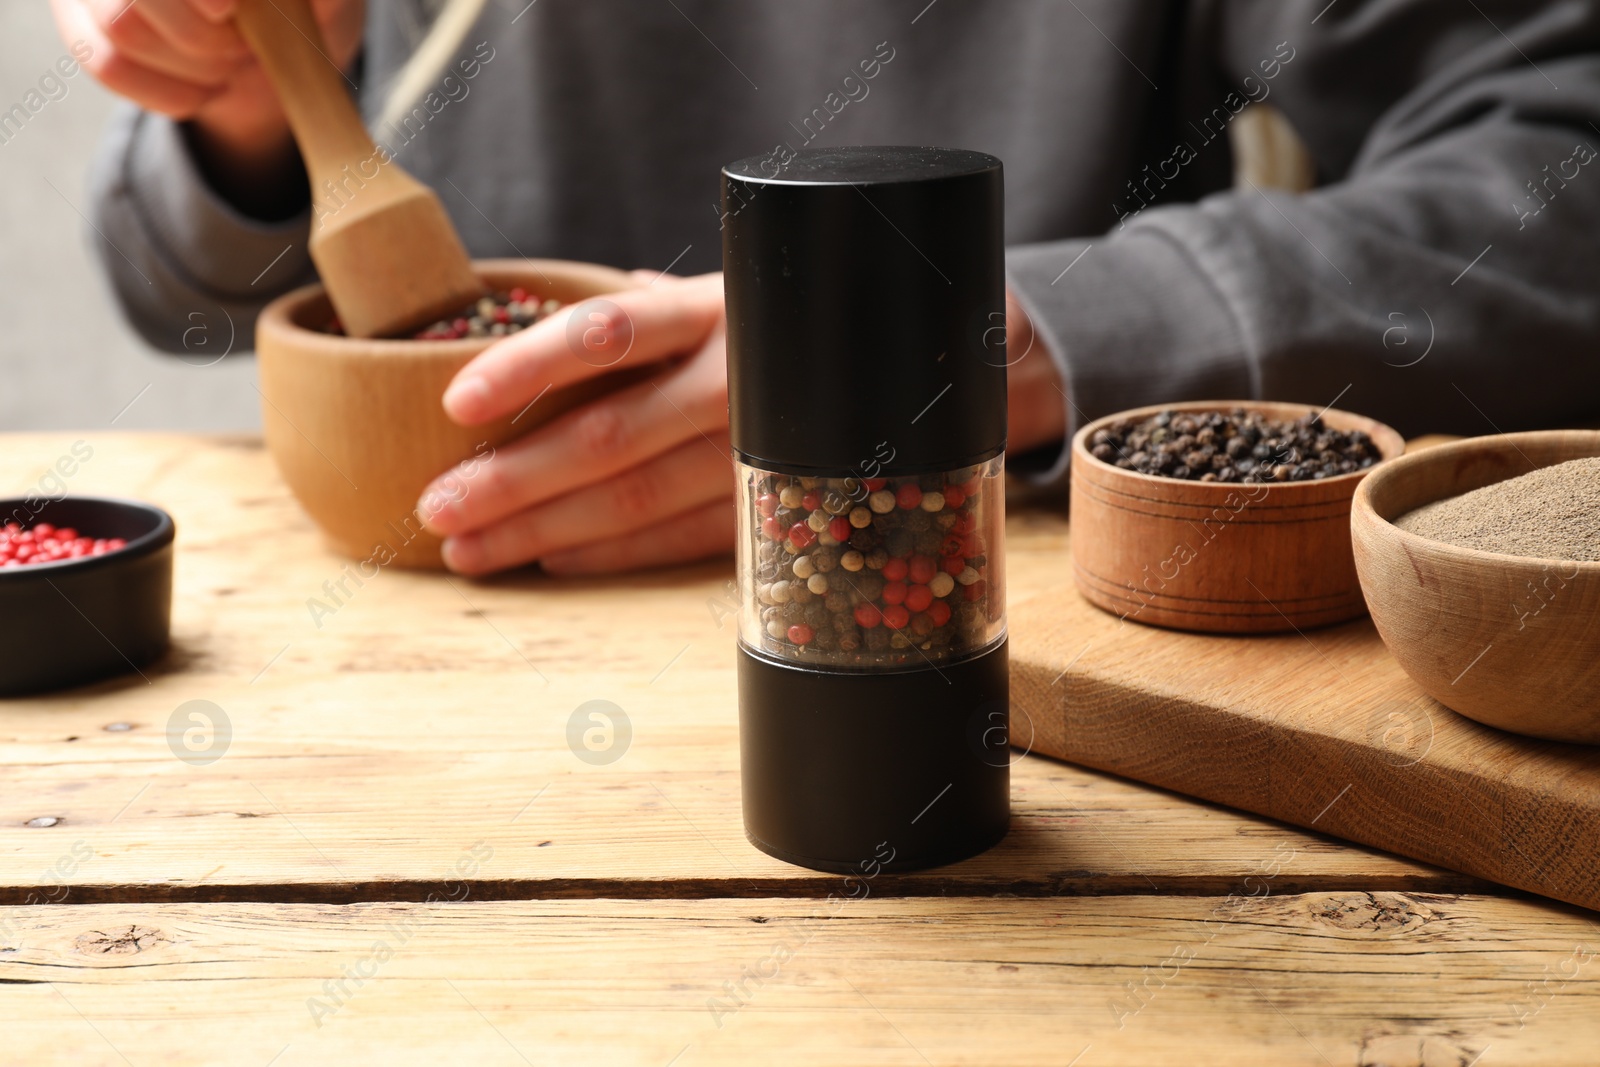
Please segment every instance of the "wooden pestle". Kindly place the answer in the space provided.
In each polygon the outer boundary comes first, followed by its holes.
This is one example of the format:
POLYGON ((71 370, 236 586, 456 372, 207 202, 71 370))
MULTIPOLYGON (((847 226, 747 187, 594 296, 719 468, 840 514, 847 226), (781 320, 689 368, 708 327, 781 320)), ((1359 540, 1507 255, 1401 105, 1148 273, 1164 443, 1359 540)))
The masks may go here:
POLYGON ((372 142, 340 72, 328 57, 308 0, 240 0, 234 19, 242 35, 256 55, 279 96, 308 171, 316 216, 308 248, 346 333, 357 338, 401 335, 460 310, 485 292, 462 243, 435 193, 405 172, 372 142))

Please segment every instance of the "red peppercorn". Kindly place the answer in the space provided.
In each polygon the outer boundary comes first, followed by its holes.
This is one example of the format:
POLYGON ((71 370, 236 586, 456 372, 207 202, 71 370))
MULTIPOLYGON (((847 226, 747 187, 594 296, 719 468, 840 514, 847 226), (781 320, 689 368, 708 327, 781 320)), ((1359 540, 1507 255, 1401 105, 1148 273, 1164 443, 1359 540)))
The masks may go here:
POLYGON ((783 530, 780 522, 776 518, 770 517, 763 520, 762 525, 763 534, 770 540, 777 541, 783 537, 783 530))
POLYGON ((984 555, 986 546, 982 537, 975 533, 967 536, 963 539, 962 554, 968 558, 984 555))
POLYGON ((976 475, 965 482, 960 484, 958 487, 969 501, 976 497, 979 491, 980 477, 976 475))
POLYGON ((806 645, 814 638, 814 632, 811 626, 803 624, 797 624, 790 627, 787 632, 789 640, 796 645, 806 645))
POLYGON ((908 593, 908 585, 902 581, 892 581, 885 584, 881 597, 885 604, 898 605, 904 602, 908 593))
POLYGON ((509 295, 511 300, 519 303, 524 302, 528 299, 528 295, 525 289, 520 287, 514 287, 510 290, 509 295))
POLYGON ((808 512, 817 510, 821 505, 821 499, 819 494, 814 489, 804 494, 802 501, 802 507, 808 512))
POLYGON ((919 487, 913 483, 908 483, 900 487, 896 492, 896 503, 902 509, 909 510, 917 508, 920 504, 922 497, 922 493, 919 487))
POLYGON ((910 614, 904 606, 896 604, 883 609, 883 618, 884 624, 895 630, 903 629, 909 622, 910 614))
POLYGON ((864 628, 870 629, 879 625, 882 620, 882 613, 877 606, 869 602, 864 602, 856 606, 854 613, 854 617, 857 623, 864 628))
POLYGON ((962 594, 964 599, 968 602, 975 602, 981 599, 985 595, 987 582, 981 579, 962 588, 962 594))
POLYGON ((943 626, 949 621, 951 614, 951 606, 943 599, 933 601, 928 610, 928 614, 936 626, 943 626))
POLYGON ((798 549, 806 549, 816 538, 816 533, 805 522, 796 522, 788 532, 788 537, 791 543, 798 549))
POLYGON ((902 558, 890 558, 883 567, 881 572, 884 578, 889 581, 899 581, 905 579, 909 569, 906 560, 902 558))
POLYGON ((913 612, 922 612, 928 609, 934 598, 929 586, 922 584, 916 584, 909 587, 904 600, 906 608, 913 612))
POLYGON ((911 581, 925 584, 931 580, 937 572, 937 566, 931 557, 923 555, 912 555, 908 562, 908 573, 911 581))
POLYGON ((762 516, 769 518, 775 515, 779 505, 779 498, 774 494, 768 493, 757 497, 757 509, 762 516))
POLYGON ((945 488, 943 494, 947 508, 960 508, 966 499, 966 494, 959 486, 951 485, 945 488))
POLYGON ((830 520, 828 530, 834 540, 841 543, 848 542, 853 532, 853 528, 846 516, 837 516, 830 520))
POLYGON ((884 488, 887 483, 887 479, 883 478, 870 478, 864 480, 864 484, 870 492, 875 492, 884 488))
POLYGON ((965 511, 958 514, 957 520, 952 529, 953 535, 964 536, 973 532, 976 527, 976 519, 970 511, 965 511))
POLYGON ((0 567, 12 567, 46 563, 92 555, 103 555, 126 547, 126 541, 120 538, 96 539, 81 536, 78 531, 69 527, 59 529, 48 523, 41 523, 26 531, 13 521, 0 528, 0 567))
POLYGON ((953 577, 959 575, 966 568, 966 559, 959 555, 948 555, 941 560, 941 569, 953 577))

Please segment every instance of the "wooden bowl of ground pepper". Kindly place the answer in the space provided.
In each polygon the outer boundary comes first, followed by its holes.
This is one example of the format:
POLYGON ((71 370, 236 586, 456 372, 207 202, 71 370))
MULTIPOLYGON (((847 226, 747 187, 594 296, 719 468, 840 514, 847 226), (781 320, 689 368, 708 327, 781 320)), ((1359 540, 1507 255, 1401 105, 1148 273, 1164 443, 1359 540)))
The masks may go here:
POLYGON ((1135 409, 1093 421, 1074 434, 1071 485, 1074 569, 1078 590, 1090 602, 1125 619, 1177 629, 1222 633, 1280 632, 1331 624, 1360 616, 1366 611, 1352 557, 1349 530, 1351 497, 1369 470, 1404 451, 1404 440, 1388 426, 1352 413, 1297 404, 1248 401, 1202 401, 1135 409))
POLYGON ((1423 450, 1384 466, 1358 488, 1351 517, 1355 559, 1372 618, 1392 655, 1423 690, 1451 709, 1487 725, 1550 740, 1600 744, 1600 431, 1543 431, 1464 440, 1423 450))
POLYGON ((364 572, 394 563, 406 567, 440 568, 439 538, 425 529, 416 509, 420 495, 433 479, 456 464, 486 458, 499 446, 599 394, 636 379, 640 370, 625 365, 599 377, 542 397, 522 413, 483 426, 465 427, 453 423, 443 410, 441 396, 456 372, 491 343, 564 307, 639 284, 628 273, 600 265, 551 260, 487 260, 474 265, 493 297, 403 339, 362 339, 342 335, 322 285, 307 286, 278 298, 261 313, 256 335, 265 440, 287 484, 335 550, 359 562, 364 572))

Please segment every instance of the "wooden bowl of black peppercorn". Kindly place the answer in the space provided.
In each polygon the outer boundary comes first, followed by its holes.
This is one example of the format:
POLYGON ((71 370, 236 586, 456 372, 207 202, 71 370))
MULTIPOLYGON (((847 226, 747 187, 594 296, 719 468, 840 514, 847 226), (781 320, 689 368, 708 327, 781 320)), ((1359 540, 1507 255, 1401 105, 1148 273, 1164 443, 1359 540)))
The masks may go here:
POLYGON ((1082 595, 1097 606, 1126 619, 1169 628, 1216 633, 1268 633, 1327 625, 1361 616, 1366 610, 1351 549, 1350 511, 1356 487, 1372 466, 1404 453, 1404 440, 1389 426, 1352 413, 1297 404, 1250 401, 1201 401, 1133 409, 1090 422, 1074 435, 1071 484, 1072 534, 1075 579, 1082 595))

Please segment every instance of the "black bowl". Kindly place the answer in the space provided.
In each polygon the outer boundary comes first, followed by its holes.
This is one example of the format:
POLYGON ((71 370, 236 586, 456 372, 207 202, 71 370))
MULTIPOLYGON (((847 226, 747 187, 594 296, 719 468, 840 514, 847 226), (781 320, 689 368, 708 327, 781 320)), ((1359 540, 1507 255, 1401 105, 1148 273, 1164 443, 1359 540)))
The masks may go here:
POLYGON ((126 547, 103 555, 0 569, 0 697, 76 686, 141 668, 163 655, 169 641, 174 523, 166 511, 137 502, 87 497, 71 497, 53 501, 0 500, 0 524, 16 521, 28 529, 40 522, 76 529, 83 537, 125 539, 126 547))

